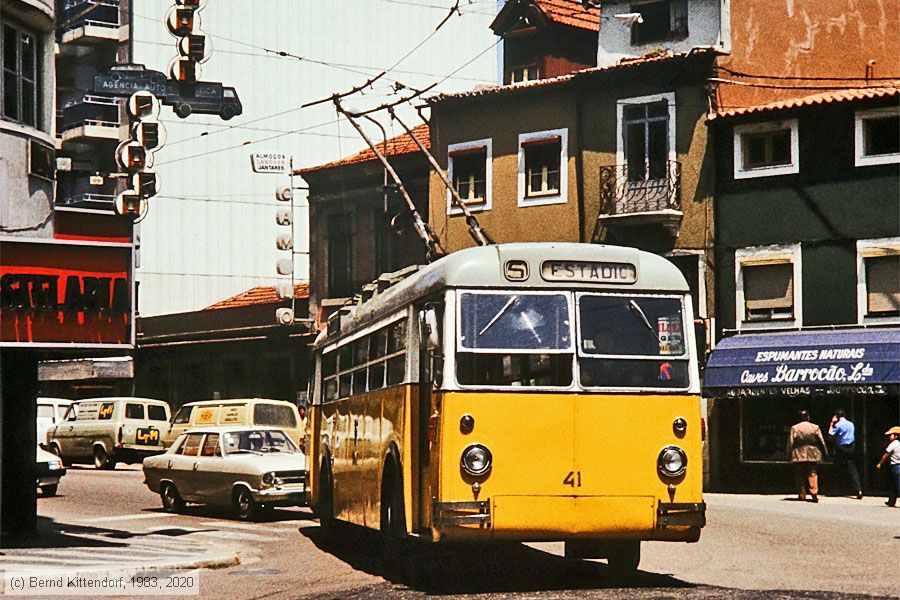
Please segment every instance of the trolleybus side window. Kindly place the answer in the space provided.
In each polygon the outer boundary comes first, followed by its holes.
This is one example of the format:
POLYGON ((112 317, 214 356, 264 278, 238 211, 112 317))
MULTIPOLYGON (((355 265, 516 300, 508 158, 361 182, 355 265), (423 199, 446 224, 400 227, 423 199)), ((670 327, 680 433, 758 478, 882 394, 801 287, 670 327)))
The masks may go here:
POLYGON ((573 346, 568 294, 480 293, 463 292, 460 296, 457 378, 461 385, 527 386, 570 387, 573 377, 573 346))
POLYGON ((406 372, 407 320, 401 320, 381 328, 365 336, 338 348, 330 350, 322 354, 322 371, 324 402, 359 394, 404 382, 406 372))
POLYGON ((670 298, 639 296, 583 294, 578 296, 579 354, 580 379, 582 387, 644 387, 687 388, 689 383, 689 366, 681 298, 670 298))

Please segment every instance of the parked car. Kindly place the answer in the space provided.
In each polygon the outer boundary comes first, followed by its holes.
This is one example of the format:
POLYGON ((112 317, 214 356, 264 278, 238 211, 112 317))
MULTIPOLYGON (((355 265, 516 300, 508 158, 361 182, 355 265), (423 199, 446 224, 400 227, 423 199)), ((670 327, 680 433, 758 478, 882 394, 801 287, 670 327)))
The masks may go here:
POLYGON ((139 462, 146 456, 163 452, 162 433, 168 425, 170 414, 168 404, 159 400, 131 397, 105 397, 76 401, 70 406, 63 421, 51 427, 47 433, 47 444, 50 451, 59 456, 65 465, 93 459, 94 466, 99 469, 113 469, 118 462, 132 463, 139 462))
POLYGON ((52 426, 62 421, 68 408, 73 401, 59 398, 43 397, 37 399, 37 441, 40 446, 46 448, 46 434, 48 429, 52 426))
POLYGON ((59 457, 37 446, 36 453, 36 459, 37 471, 36 486, 44 497, 49 497, 56 495, 61 477, 65 475, 66 471, 59 457))
POLYGON ((190 428, 180 435, 166 453, 144 459, 143 466, 145 481, 151 491, 160 494, 163 507, 169 512, 180 512, 188 502, 231 507, 241 520, 253 520, 266 515, 274 506, 298 506, 306 503, 306 458, 284 431, 271 427, 229 426, 190 428))
POLYGON ((175 414, 163 441, 165 447, 170 447, 177 437, 189 428, 220 425, 250 425, 275 427, 285 431, 298 447, 302 445, 305 435, 297 406, 287 401, 257 398, 189 402, 183 405, 175 414))

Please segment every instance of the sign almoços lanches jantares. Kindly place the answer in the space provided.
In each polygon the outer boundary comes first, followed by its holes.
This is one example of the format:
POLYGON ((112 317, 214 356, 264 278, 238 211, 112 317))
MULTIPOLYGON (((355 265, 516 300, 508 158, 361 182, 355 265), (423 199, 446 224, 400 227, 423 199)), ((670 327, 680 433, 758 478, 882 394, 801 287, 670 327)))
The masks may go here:
POLYGON ((0 242, 0 346, 91 347, 134 346, 132 285, 132 247, 127 244, 91 244, 50 240, 43 243, 25 243, 6 239, 0 242))

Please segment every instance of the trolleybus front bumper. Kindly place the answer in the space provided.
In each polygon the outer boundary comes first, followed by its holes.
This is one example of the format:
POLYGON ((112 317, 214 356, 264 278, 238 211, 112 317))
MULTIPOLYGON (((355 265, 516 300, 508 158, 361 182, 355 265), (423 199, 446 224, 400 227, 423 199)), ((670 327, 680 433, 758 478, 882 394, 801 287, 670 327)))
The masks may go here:
POLYGON ((560 533, 564 537, 608 537, 614 531, 628 538, 682 541, 696 541, 705 522, 706 503, 662 503, 651 498, 581 497, 500 497, 476 501, 446 502, 432 501, 432 526, 443 535, 455 537, 467 531, 471 534, 489 529, 491 536, 512 539, 525 535, 536 539, 555 539, 560 533), (496 501, 508 508, 511 501, 520 509, 515 511, 524 522, 511 523, 493 514, 496 501), (568 523, 560 509, 573 502, 581 503, 581 510, 570 511, 574 520, 568 523), (582 518, 591 515, 585 520, 575 520, 574 512, 582 512, 582 518))

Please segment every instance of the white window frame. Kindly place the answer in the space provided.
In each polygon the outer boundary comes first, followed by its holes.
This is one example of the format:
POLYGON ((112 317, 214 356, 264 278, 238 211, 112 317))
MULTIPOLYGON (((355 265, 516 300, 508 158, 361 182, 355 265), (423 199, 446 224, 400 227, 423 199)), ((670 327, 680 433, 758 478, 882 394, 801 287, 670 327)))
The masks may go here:
MULTIPOLYGON (((461 151, 485 148, 486 159, 485 170, 485 203, 467 205, 469 212, 480 212, 490 210, 492 206, 492 138, 481 139, 447 145, 448 159, 448 178, 452 183, 454 179, 453 165, 454 161, 450 153, 461 151)), ((452 216, 464 214, 461 209, 453 205, 451 192, 447 190, 446 194, 447 214, 452 216)))
MULTIPOLYGON (((662 101, 666 101, 668 109, 668 153, 667 160, 673 163, 677 159, 676 144, 676 100, 674 92, 635 97, 617 99, 616 134, 617 145, 616 150, 616 164, 619 168, 625 165, 624 114, 624 108, 629 105, 639 105, 662 101)), ((647 182, 636 182, 628 184, 632 186, 643 184, 647 182)))
POLYGON ((865 258, 876 256, 880 254, 879 250, 888 248, 900 251, 900 237, 858 240, 856 246, 857 274, 857 324, 900 324, 900 317, 890 316, 884 316, 872 317, 866 316, 868 305, 868 299, 865 263, 865 258))
POLYGON ((802 263, 801 244, 759 246, 743 248, 735 251, 735 277, 736 329, 743 330, 786 329, 801 327, 803 322, 802 297, 802 263), (793 319, 779 319, 771 321, 746 321, 746 314, 743 265, 748 263, 751 267, 753 262, 761 260, 776 260, 784 259, 792 264, 793 289, 793 319))
POLYGON ((783 120, 749 124, 735 126, 733 135, 734 155, 734 179, 742 179, 793 174, 799 173, 800 168, 799 151, 799 128, 797 119, 786 119, 783 120), (743 166, 744 162, 742 138, 743 134, 770 132, 788 128, 791 133, 791 162, 786 165, 769 166, 745 169, 743 166))
POLYGON ((865 154, 864 121, 867 119, 900 114, 900 108, 894 106, 890 107, 855 112, 855 167, 865 166, 900 163, 900 152, 880 155, 869 155, 865 154))
POLYGON ((518 136, 518 166, 517 203, 519 207, 539 206, 566 203, 568 199, 568 128, 555 129, 525 133, 518 136), (544 139, 558 136, 560 140, 560 180, 558 193, 530 197, 526 197, 525 148, 522 144, 530 141, 544 139))

